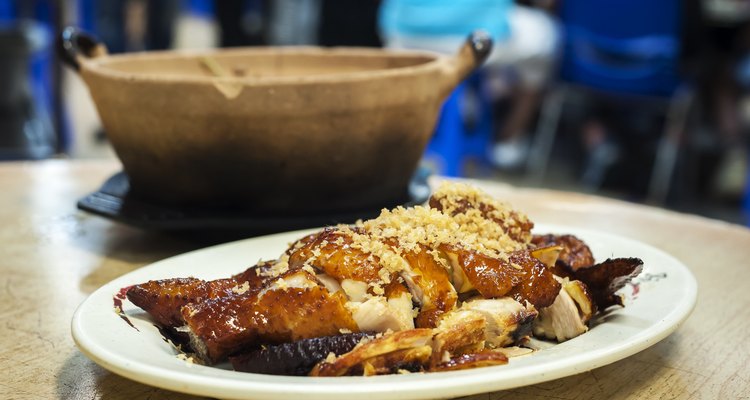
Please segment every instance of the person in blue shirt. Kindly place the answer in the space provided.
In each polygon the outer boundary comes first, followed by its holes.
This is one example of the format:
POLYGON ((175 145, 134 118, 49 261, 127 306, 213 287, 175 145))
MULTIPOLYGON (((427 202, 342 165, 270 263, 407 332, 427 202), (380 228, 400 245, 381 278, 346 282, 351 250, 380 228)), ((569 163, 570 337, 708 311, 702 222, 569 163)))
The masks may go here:
POLYGON ((528 153, 529 139, 527 135, 530 123, 539 104, 540 96, 553 71, 559 47, 559 30, 555 20, 548 14, 540 9, 519 5, 512 0, 384 0, 379 11, 379 27, 385 46, 394 49, 419 49, 451 54, 457 50, 470 32, 479 29, 487 31, 494 40, 493 51, 485 65, 485 76, 489 77, 487 82, 499 98, 511 85, 514 98, 510 112, 500 129, 496 132, 494 143, 488 154, 490 159, 497 168, 510 169, 522 166, 528 153), (512 76, 516 79, 508 80, 506 76, 512 76))

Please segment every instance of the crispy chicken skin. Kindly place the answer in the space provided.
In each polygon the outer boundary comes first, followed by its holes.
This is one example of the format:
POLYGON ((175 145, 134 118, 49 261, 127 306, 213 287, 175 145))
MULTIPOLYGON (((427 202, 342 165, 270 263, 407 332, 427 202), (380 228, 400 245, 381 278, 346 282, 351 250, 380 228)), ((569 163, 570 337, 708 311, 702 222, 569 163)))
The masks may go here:
POLYGON ((430 367, 429 372, 450 371, 467 369, 508 364, 508 358, 504 353, 490 350, 481 351, 469 354, 462 354, 430 367))
MULTIPOLYGON (((401 372, 402 368, 411 371, 447 371, 493 365, 507 364, 507 357, 504 353, 485 350, 485 342, 488 332, 488 323, 485 313, 469 309, 462 309, 447 313, 435 329, 420 328, 384 334, 371 340, 365 340, 348 353, 322 361, 313 368, 310 375, 315 376, 372 375, 401 372)), ((491 310, 492 318, 500 317, 491 310)))
POLYGON ((553 268, 553 273, 561 277, 570 277, 576 270, 593 265, 595 262, 592 252, 585 242, 573 235, 563 235, 548 234, 544 235, 533 235, 531 243, 538 248, 553 246, 560 246, 561 250, 556 263, 553 268))
POLYGON ((290 271, 279 278, 280 281, 260 291, 243 293, 239 295, 208 300, 200 303, 190 303, 182 308, 182 315, 191 340, 191 346, 200 358, 210 363, 215 363, 240 350, 253 348, 265 343, 271 344, 289 342, 294 340, 339 334, 341 329, 355 332, 359 329, 345 306, 346 298, 341 292, 332 293, 316 282, 314 277, 305 271, 290 271))
POLYGON ((412 293, 413 298, 420 304, 420 311, 415 322, 415 326, 421 328, 432 328, 436 326, 441 316, 455 308, 458 300, 458 295, 450 280, 448 272, 428 251, 427 247, 421 246, 419 251, 406 253, 403 257, 409 267, 400 274, 412 293))
POLYGON ((522 302, 527 301, 537 307, 545 307, 551 305, 560 289, 560 284, 555 280, 553 275, 542 262, 531 256, 528 251, 517 251, 510 254, 507 261, 496 258, 489 257, 480 253, 451 246, 445 246, 441 249, 445 252, 453 265, 453 268, 460 268, 467 279, 476 290, 485 298, 496 298, 504 296, 510 296, 522 302))
POLYGON ((381 278, 379 273, 382 266, 377 257, 352 246, 353 241, 349 233, 342 231, 334 227, 324 229, 320 232, 304 238, 292 246, 288 251, 290 269, 300 268, 304 265, 309 264, 313 267, 318 269, 340 282, 344 280, 351 280, 369 283, 378 282, 381 278))
POLYGON ((134 304, 149 313, 156 323, 164 327, 173 328, 184 324, 180 310, 184 306, 190 303, 197 303, 209 299, 231 296, 241 291, 255 291, 261 288, 267 279, 258 274, 268 266, 270 262, 263 262, 249 268, 245 271, 230 278, 207 281, 194 278, 179 278, 151 281, 131 287, 127 292, 127 298, 134 304))
MULTIPOLYGON (((311 371, 310 376, 339 376, 356 374, 361 375, 368 364, 379 363, 379 359, 386 357, 394 353, 418 349, 431 348, 433 333, 431 329, 421 328, 387 334, 375 339, 361 343, 351 351, 333 360, 327 360, 320 363, 311 371)), ((420 351, 419 363, 425 363, 433 352, 431 350, 427 352, 420 351)))
POLYGON ((585 268, 578 269, 575 273, 576 279, 584 282, 591 293, 598 309, 602 311, 613 305, 622 305, 622 298, 614 293, 642 272, 643 262, 640 258, 617 258, 615 259, 608 259, 601 263, 585 268))

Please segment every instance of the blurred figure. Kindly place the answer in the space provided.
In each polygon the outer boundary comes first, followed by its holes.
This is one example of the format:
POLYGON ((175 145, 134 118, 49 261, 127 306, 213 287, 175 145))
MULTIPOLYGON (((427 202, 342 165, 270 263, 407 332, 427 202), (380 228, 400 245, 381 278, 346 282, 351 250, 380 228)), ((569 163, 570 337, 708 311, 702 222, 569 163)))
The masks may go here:
POLYGON ((702 88, 708 107, 710 121, 717 131, 720 145, 723 151, 713 182, 713 192, 720 197, 732 199, 741 198, 747 180, 748 162, 748 153, 740 100, 745 90, 750 89, 750 1, 726 0, 703 0, 704 26, 702 58, 705 62, 701 79, 702 88))
MULTIPOLYGON (((273 2, 266 0, 213 0, 215 15, 220 27, 220 47, 227 47, 265 45, 273 41, 269 38, 271 28, 267 22, 275 18, 271 11, 273 2)), ((280 3, 288 3, 288 1, 280 1, 280 3)))
POLYGON ((323 46, 350 46, 381 47, 382 44, 377 29, 377 16, 381 0, 360 0, 356 1, 346 0, 321 0, 320 11, 320 23, 318 31, 318 43, 323 46))
POLYGON ((542 10, 516 4, 511 0, 384 0, 380 14, 380 28, 386 47, 398 49, 420 49, 452 54, 459 48, 469 33, 474 30, 483 29, 491 35, 494 41, 493 51, 485 65, 484 73, 491 76, 490 81, 496 80, 498 76, 506 76, 509 69, 516 78, 511 109, 502 128, 496 131, 494 144, 489 151, 489 159, 497 168, 510 169, 522 166, 526 159, 529 147, 528 130, 539 104, 541 93, 546 86, 554 67, 559 44, 559 34, 557 25, 553 18, 542 10))
POLYGON ((376 17, 381 0, 362 0, 358 1, 342 0, 214 0, 216 15, 221 28, 221 47, 249 45, 274 45, 279 46, 298 45, 353 46, 380 47, 381 43, 376 28, 376 17))
POLYGON ((180 0, 99 0, 94 3, 95 23, 94 29, 100 39, 104 42, 111 53, 118 53, 128 51, 153 50, 163 50, 171 47, 173 26, 179 10, 180 0))

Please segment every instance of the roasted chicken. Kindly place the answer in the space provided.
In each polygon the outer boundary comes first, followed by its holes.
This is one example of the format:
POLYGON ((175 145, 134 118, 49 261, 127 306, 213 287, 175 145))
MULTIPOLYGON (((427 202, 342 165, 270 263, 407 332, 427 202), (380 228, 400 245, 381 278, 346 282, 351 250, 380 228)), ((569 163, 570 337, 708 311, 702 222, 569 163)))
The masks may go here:
POLYGON ((431 196, 428 206, 384 210, 378 218, 351 225, 331 226, 294 242, 277 260, 262 262, 231 278, 208 281, 186 278, 151 281, 127 289, 128 300, 148 312, 158 326, 180 332, 189 342, 189 347, 203 363, 211 364, 230 358, 236 370, 280 374, 309 374, 317 376, 366 375, 420 371, 443 371, 506 364, 510 355, 525 353, 522 348, 507 349, 524 343, 533 332, 538 337, 564 341, 584 333, 597 310, 622 303, 614 292, 640 272, 642 263, 637 259, 617 259, 595 264, 591 251, 582 240, 570 235, 531 236, 533 224, 525 215, 464 184, 444 184, 431 196))

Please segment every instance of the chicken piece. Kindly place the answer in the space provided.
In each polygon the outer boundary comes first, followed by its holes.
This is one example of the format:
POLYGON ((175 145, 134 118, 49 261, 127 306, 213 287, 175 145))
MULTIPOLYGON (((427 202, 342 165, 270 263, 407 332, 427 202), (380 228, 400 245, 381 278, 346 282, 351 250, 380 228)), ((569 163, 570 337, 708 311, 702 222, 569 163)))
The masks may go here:
POLYGON ((346 303, 346 307, 350 312, 360 331, 379 332, 384 332, 388 330, 397 331, 412 329, 414 328, 414 321, 412 313, 412 304, 411 295, 407 292, 403 292, 399 295, 393 295, 389 298, 382 296, 371 297, 363 302, 355 302, 351 301, 346 303))
POLYGON ((520 267, 523 272, 522 281, 511 290, 508 295, 521 302, 527 301, 537 308, 542 308, 551 304, 554 300, 560 290, 560 284, 556 281, 554 276, 546 267, 542 262, 531 256, 528 251, 520 251, 510 254, 510 262, 512 266, 520 267))
POLYGON ((412 294, 413 298, 420 306, 420 310, 416 320, 416 326, 422 328, 432 328, 437 326, 439 320, 442 315, 452 310, 456 307, 458 296, 454 287, 451 282, 449 274, 445 267, 441 264, 430 254, 425 246, 419 246, 420 250, 415 252, 409 252, 403 255, 406 264, 400 274, 412 294))
POLYGON ((563 248, 562 246, 549 246, 547 247, 539 247, 530 251, 531 256, 537 259, 543 263, 549 270, 555 274, 555 267, 563 248))
POLYGON ((290 269, 294 269, 309 265, 325 273, 339 282, 350 280, 371 284, 383 281, 381 274, 382 265, 376 256, 352 246, 353 240, 351 235, 360 233, 352 231, 344 231, 334 227, 325 229, 317 234, 306 237, 294 244, 288 251, 290 269))
MULTIPOLYGON (((484 298, 497 298, 507 296, 513 297, 522 302, 527 301, 539 308, 551 305, 560 289, 560 284, 554 279, 554 275, 548 270, 543 263, 535 258, 527 251, 517 251, 510 254, 508 260, 490 257, 480 253, 451 246, 442 246, 440 249, 450 261, 453 270, 460 269, 469 285, 462 281, 462 288, 468 287, 475 288, 484 298)), ((454 271, 453 276, 457 275, 454 271)))
POLYGON ((191 346, 200 358, 209 363, 215 363, 222 360, 228 355, 244 349, 250 349, 261 344, 272 344, 288 342, 308 338, 340 334, 341 330, 357 332, 358 328, 350 313, 345 306, 346 298, 341 292, 331 293, 311 274, 303 270, 288 272, 269 284, 260 291, 188 304, 182 308, 182 315, 186 324, 184 329, 189 334, 191 346))
POLYGON ((575 278, 585 283, 591 294, 598 309, 602 311, 613 305, 622 305, 622 298, 615 293, 635 277, 642 272, 643 262, 640 258, 618 258, 616 259, 608 259, 603 262, 589 267, 576 270, 575 274, 575 278))
POLYGON ((571 277, 571 273, 579 269, 593 265, 595 262, 592 252, 585 242, 573 235, 562 235, 549 234, 545 235, 534 235, 530 242, 538 248, 554 246, 560 246, 562 249, 557 260, 555 268, 552 272, 561 277, 571 277))
POLYGON ((576 280, 563 279, 562 283, 563 288, 566 292, 576 304, 582 323, 587 324, 597 311, 597 308, 593 298, 587 286, 583 282, 576 280))
POLYGON ((432 352, 432 348, 429 344, 403 350, 399 350, 376 357, 371 358, 364 362, 362 366, 362 375, 366 376, 390 374, 400 373, 404 371, 413 372, 420 372, 425 370, 425 366, 428 365, 432 352))
POLYGON ((267 261, 249 268, 245 271, 230 278, 207 281, 194 278, 180 278, 151 281, 133 286, 127 291, 127 297, 130 302, 148 312, 157 324, 164 328, 174 328, 184 324, 180 309, 188 303, 197 303, 209 299, 231 296, 248 291, 256 291, 262 287, 267 278, 262 275, 263 271, 269 268, 275 262, 267 261))
POLYGON ((534 324, 533 331, 536 336, 549 339, 556 339, 559 343, 578 336, 588 330, 587 324, 594 312, 593 301, 587 291, 586 285, 579 281, 570 281, 566 278, 559 278, 563 287, 552 305, 539 311, 539 316, 534 324))
POLYGON ((485 318, 486 322, 485 331, 485 343, 487 347, 494 348, 509 346, 517 343, 531 334, 533 322, 539 313, 532 308, 528 308, 512 298, 506 297, 498 299, 487 299, 477 298, 469 300, 463 303, 461 309, 473 311, 481 313, 485 318))
POLYGON ((433 330, 434 334, 432 346, 433 350, 431 361, 431 365, 434 366, 442 362, 447 361, 453 357, 458 355, 474 353, 483 349, 485 342, 487 321, 483 313, 471 310, 466 310, 460 309, 447 314, 440 322, 437 328, 433 330))
MULTIPOLYGON (((390 362, 392 364, 402 358, 408 350, 415 350, 416 354, 412 353, 407 354, 424 356, 424 348, 431 346, 433 333, 431 329, 413 329, 392 333, 367 341, 361 343, 351 351, 333 359, 324 361, 315 366, 311 372, 310 376, 329 376, 360 375, 365 373, 366 364, 383 367, 390 362)), ((429 359, 422 359, 422 363, 426 364, 429 359)), ((414 362, 414 358, 410 358, 409 362, 414 362)), ((371 368, 370 373, 375 372, 371 368)))
POLYGON ((429 372, 450 371, 500 365, 504 365, 508 363, 508 358, 504 353, 488 350, 478 352, 469 354, 463 354, 432 366, 429 368, 429 372))
POLYGON ((279 375, 290 375, 303 376, 308 375, 311 369, 319 362, 323 360, 331 353, 339 355, 349 352, 364 338, 370 338, 374 336, 364 333, 352 333, 340 335, 312 338, 278 345, 266 346, 257 350, 235 356, 230 356, 230 360, 235 371, 279 375))
POLYGON ((534 225, 527 216, 503 204, 486 194, 473 189, 466 185, 453 183, 449 185, 445 184, 437 189, 429 199, 429 206, 454 217, 477 210, 485 219, 491 220, 500 225, 510 238, 519 243, 528 243, 531 238, 531 230, 534 225))

